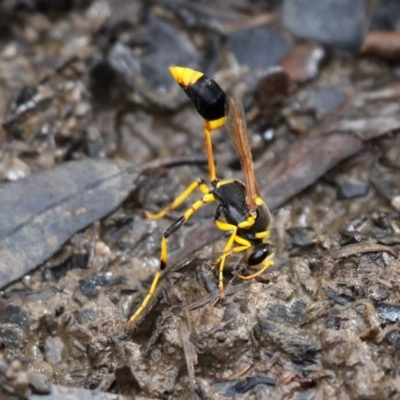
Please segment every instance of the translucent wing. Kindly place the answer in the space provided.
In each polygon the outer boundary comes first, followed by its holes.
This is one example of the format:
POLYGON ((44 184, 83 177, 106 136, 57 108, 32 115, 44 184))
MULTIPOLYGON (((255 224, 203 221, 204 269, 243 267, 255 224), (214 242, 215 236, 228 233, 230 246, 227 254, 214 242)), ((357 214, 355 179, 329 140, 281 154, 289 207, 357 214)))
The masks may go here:
POLYGON ((227 123, 226 124, 229 135, 235 146, 239 154, 240 163, 245 175, 245 179, 247 199, 247 204, 250 211, 252 212, 256 210, 256 200, 260 195, 259 189, 255 179, 253 162, 247 134, 247 130, 244 112, 242 104, 236 99, 232 97, 227 97, 226 102, 227 123))

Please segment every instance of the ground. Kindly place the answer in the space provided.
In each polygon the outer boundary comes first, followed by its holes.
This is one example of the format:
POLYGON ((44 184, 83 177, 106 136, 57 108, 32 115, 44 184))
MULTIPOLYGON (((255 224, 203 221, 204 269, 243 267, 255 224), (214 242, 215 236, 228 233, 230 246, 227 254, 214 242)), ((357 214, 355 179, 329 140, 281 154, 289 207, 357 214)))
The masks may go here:
MULTIPOLYGON (((400 398, 397 352, 399 346, 400 290, 400 135, 399 84, 396 21, 388 2, 354 2, 354 12, 365 16, 371 27, 389 16, 394 29, 384 34, 353 26, 331 43, 326 35, 295 29, 299 21, 289 18, 298 1, 270 2, 238 2, 227 11, 223 3, 157 2, 147 5, 132 1, 27 2, 1 2, 0 113, 2 117, 0 161, 0 287, 0 392, 3 399, 156 399, 263 399, 373 399, 400 398), (135 324, 126 324, 146 293, 159 264, 162 232, 201 194, 193 194, 183 206, 159 220, 146 219, 144 210, 155 212, 170 203, 194 178, 208 179, 203 137, 203 121, 168 73, 168 65, 186 65, 206 72, 230 94, 242 94, 257 178, 262 198, 274 214, 271 238, 276 248, 275 265, 255 279, 243 282, 236 274, 246 262, 247 253, 230 257, 224 276, 226 299, 220 299, 215 265, 228 237, 213 225, 215 205, 206 206, 169 239, 169 266, 147 308, 135 324)), ((223 129, 212 134, 218 178, 244 180, 234 148, 223 129)), ((324 10, 317 7, 322 20, 324 10)))

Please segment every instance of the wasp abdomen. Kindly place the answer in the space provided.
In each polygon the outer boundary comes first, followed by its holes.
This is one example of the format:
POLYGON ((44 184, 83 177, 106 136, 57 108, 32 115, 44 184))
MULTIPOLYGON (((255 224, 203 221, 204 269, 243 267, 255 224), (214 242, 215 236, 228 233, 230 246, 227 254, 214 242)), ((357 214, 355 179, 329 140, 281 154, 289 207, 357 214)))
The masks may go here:
POLYGON ((247 261, 249 266, 253 266, 261 264, 267 257, 272 255, 274 252, 274 247, 269 243, 259 243, 261 244, 255 246, 247 261))
POLYGON ((190 86, 184 89, 185 92, 194 104, 198 112, 205 120, 210 121, 217 120, 225 116, 225 110, 226 94, 215 81, 204 75, 190 86))

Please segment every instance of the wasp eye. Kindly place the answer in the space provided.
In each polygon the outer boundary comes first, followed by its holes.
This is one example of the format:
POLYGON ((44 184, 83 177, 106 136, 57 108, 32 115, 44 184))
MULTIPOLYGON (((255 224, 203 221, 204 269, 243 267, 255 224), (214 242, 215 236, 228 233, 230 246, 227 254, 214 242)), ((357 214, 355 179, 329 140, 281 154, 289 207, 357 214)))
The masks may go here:
POLYGON ((254 247, 254 250, 250 255, 248 259, 248 265, 250 266, 257 265, 263 262, 267 257, 273 253, 273 246, 267 243, 263 243, 254 247))

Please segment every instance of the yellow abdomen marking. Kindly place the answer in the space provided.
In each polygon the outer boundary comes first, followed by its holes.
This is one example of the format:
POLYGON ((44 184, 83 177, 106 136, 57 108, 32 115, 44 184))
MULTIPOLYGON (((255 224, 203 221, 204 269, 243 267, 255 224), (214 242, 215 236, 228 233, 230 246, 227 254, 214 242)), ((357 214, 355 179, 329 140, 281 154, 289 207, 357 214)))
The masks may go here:
POLYGON ((188 68, 176 66, 171 66, 170 65, 169 70, 173 77, 177 82, 180 86, 187 87, 192 85, 196 83, 204 74, 201 72, 188 68))

